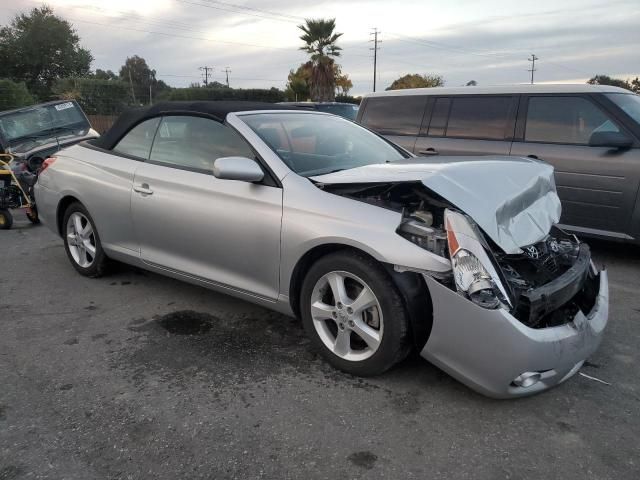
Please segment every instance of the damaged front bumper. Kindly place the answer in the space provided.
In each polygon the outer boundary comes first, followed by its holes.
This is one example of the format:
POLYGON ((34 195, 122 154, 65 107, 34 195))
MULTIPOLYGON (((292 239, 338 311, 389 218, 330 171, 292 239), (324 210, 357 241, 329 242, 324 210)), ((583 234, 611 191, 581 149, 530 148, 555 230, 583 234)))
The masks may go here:
POLYGON ((608 318, 608 281, 606 271, 600 271, 596 277, 599 287, 595 303, 588 315, 578 311, 571 322, 558 326, 536 329, 526 326, 504 309, 486 309, 478 306, 440 283, 429 275, 424 275, 431 297, 433 308, 433 326, 428 340, 421 352, 421 356, 476 391, 494 398, 509 398, 530 395, 543 391, 560 383, 574 375, 586 360, 599 346, 608 318), (538 380, 521 382, 523 378, 538 380))

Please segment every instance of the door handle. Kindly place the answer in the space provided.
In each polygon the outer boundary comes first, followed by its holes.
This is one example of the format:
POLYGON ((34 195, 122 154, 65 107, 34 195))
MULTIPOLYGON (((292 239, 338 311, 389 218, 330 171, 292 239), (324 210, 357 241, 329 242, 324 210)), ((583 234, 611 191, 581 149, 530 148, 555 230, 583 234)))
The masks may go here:
POLYGON ((144 183, 140 185, 134 185, 133 188, 134 191, 140 193, 144 195, 149 195, 153 194, 153 190, 148 187, 150 186, 146 183, 144 183))
POLYGON ((527 155, 527 158, 535 159, 537 160, 540 158, 536 155, 532 154, 531 155, 527 155))
POLYGON ((428 149, 420 150, 418 152, 419 154, 424 155, 438 155, 439 153, 438 151, 433 148, 426 148, 428 149))

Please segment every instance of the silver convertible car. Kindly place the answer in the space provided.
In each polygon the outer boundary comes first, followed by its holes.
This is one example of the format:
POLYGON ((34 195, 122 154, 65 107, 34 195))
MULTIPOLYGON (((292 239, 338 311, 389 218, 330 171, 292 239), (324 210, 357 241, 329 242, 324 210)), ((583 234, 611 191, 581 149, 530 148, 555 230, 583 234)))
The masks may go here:
POLYGON ((335 367, 356 375, 379 375, 407 356, 412 349, 474 390, 499 399, 536 393, 558 384, 575 374, 599 345, 608 317, 608 288, 606 272, 595 269, 588 246, 555 226, 561 213, 551 167, 537 160, 501 157, 421 159, 347 119, 311 111, 289 110, 284 106, 231 102, 162 103, 122 115, 106 136, 65 149, 46 161, 35 191, 42 221, 62 237, 69 260, 79 273, 92 278, 104 274, 113 259, 234 295, 286 314, 300 317, 315 348, 335 367))

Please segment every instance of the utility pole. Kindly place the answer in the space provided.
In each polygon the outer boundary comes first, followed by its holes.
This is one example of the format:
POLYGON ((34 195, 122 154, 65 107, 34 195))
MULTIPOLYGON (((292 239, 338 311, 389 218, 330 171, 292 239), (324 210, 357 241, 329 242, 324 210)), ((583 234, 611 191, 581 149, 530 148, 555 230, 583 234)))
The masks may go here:
POLYGON ((207 86, 208 86, 209 74, 210 71, 213 71, 213 67, 205 66, 201 67, 199 67, 199 70, 204 71, 204 85, 207 86))
POLYGON ((149 80, 149 105, 152 105, 153 102, 152 97, 152 86, 154 82, 155 78, 155 71, 151 71, 150 73, 149 80))
POLYGON ((379 43, 383 43, 378 39, 378 35, 382 32, 379 32, 377 28, 373 28, 373 32, 369 34, 374 36, 373 40, 370 40, 370 42, 374 42, 374 47, 369 50, 373 50, 374 54, 373 58, 374 62, 373 83, 373 92, 377 91, 376 90, 377 66, 377 52, 379 49, 379 43))
POLYGON ((128 70, 128 74, 130 86, 132 97, 133 103, 136 104, 136 99, 133 84, 132 79, 130 66, 126 69, 128 70))
POLYGON ((531 72, 531 84, 534 84, 534 72, 536 71, 535 66, 535 61, 540 59, 534 54, 532 54, 530 59, 529 57, 528 60, 528 61, 532 62, 532 66, 530 70, 527 71, 531 72))
POLYGON ((226 84, 229 89, 229 73, 231 73, 231 71, 228 66, 223 70, 222 71, 226 73, 226 84))

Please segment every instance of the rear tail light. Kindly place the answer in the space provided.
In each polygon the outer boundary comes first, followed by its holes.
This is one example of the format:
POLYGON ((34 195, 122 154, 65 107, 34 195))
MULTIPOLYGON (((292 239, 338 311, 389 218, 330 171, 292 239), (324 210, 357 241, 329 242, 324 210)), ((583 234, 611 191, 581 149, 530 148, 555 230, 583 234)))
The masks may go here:
POLYGON ((40 174, 56 161, 56 157, 53 156, 46 159, 45 159, 38 173, 39 174, 40 174))

